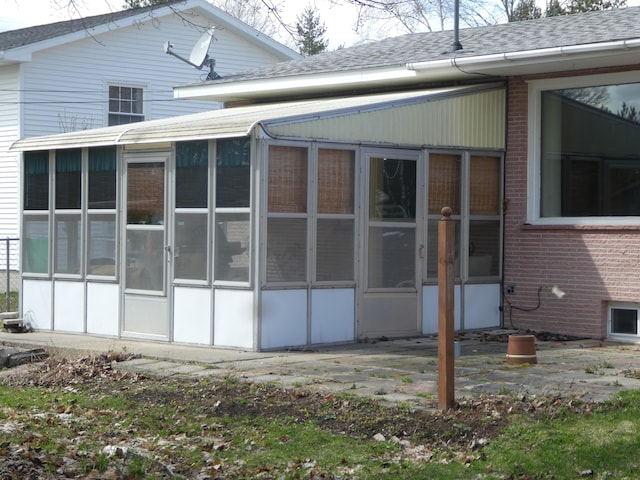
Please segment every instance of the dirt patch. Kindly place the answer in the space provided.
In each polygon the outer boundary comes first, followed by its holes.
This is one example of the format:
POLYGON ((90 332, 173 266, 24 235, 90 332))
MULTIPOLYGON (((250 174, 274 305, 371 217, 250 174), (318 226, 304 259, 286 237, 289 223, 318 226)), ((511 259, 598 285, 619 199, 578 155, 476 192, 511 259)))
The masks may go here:
MULTIPOLYGON (((384 406, 373 400, 264 385, 249 384, 234 378, 216 380, 170 379, 125 372, 113 368, 113 363, 133 358, 127 353, 111 353, 64 359, 54 356, 44 361, 22 366, 14 371, 0 376, 0 383, 17 387, 37 386, 55 391, 76 388, 97 396, 112 396, 116 387, 118 395, 132 405, 167 406, 177 413, 168 422, 180 421, 180 414, 188 408, 189 414, 210 420, 236 418, 267 418, 297 423, 312 422, 323 430, 356 438, 398 442, 402 447, 391 461, 430 461, 435 454, 465 463, 478 458, 483 447, 497 437, 515 414, 536 415, 553 415, 560 410, 589 411, 593 405, 565 398, 546 398, 488 395, 461 402, 455 409, 444 412, 436 410, 416 411, 400 406, 384 406)), ((113 446, 115 435, 125 439, 132 436, 127 431, 91 430, 92 424, 100 413, 67 405, 45 415, 45 419, 59 419, 61 415, 72 415, 77 429, 82 435, 103 436, 97 439, 105 447, 99 452, 80 452, 72 438, 53 452, 40 447, 37 435, 20 444, 7 441, 0 445, 0 479, 79 478, 141 478, 129 475, 131 465, 141 458, 146 460, 148 475, 151 469, 156 478, 206 478, 202 472, 193 472, 190 466, 177 464, 175 460, 145 453, 145 443, 113 446), (107 456, 110 460, 108 469, 87 468, 87 465, 96 465, 107 456)), ((229 440, 205 438, 205 433, 196 437, 168 436, 163 441, 175 443, 174 450, 185 448, 184 442, 204 448, 215 449, 229 440)), ((225 478, 252 478, 242 465, 226 466, 225 478)), ((5 427, 11 429, 11 418, 6 418, 5 427)), ((25 420, 16 418, 16 429, 25 420)), ((330 476, 309 477, 304 478, 334 478, 330 476)))

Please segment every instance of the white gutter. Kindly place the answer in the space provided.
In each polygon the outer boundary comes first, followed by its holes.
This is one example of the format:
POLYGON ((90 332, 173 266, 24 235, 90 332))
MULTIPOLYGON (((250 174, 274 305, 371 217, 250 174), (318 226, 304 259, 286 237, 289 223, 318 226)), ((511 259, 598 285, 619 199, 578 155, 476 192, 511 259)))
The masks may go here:
MULTIPOLYGON (((519 64, 531 64, 532 60, 544 61, 557 57, 598 53, 611 53, 618 51, 640 48, 640 39, 631 39, 612 42, 607 42, 578 45, 563 46, 550 48, 529 50, 486 55, 470 56, 458 55, 444 60, 409 63, 406 66, 408 70, 423 71, 449 67, 457 70, 461 67, 484 66, 492 66, 496 68, 508 65, 515 66, 519 64)), ((471 74, 475 72, 466 72, 471 74)))

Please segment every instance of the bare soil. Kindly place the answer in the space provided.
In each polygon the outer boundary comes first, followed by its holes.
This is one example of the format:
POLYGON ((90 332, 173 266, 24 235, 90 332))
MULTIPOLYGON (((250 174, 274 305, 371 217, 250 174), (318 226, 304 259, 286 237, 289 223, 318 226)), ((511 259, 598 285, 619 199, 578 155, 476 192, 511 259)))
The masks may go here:
MULTIPOLYGON (((454 409, 444 412, 434 409, 427 411, 413 411, 408 407, 379 405, 375 400, 358 399, 265 385, 253 385, 234 379, 204 381, 190 378, 170 379, 123 372, 112 368, 112 364, 132 357, 124 353, 112 352, 65 359, 56 354, 43 361, 0 372, 0 383, 17 388, 40 387, 53 392, 74 390, 100 397, 117 395, 126 398, 132 405, 173 406, 176 415, 167 422, 177 422, 185 407, 207 419, 250 418, 292 419, 299 423, 313 422, 322 430, 356 438, 398 442, 402 447, 394 461, 429 461, 434 451, 464 463, 480 457, 483 447, 497 437, 516 414, 531 415, 552 415, 561 410, 589 411, 592 405, 566 398, 517 397, 506 395, 485 396, 462 402, 454 409)), ((0 430, 0 479, 91 478, 141 478, 123 473, 140 450, 118 447, 109 452, 110 466, 107 470, 87 469, 87 459, 96 461, 98 452, 88 455, 74 450, 73 439, 59 440, 69 442, 68 448, 57 448, 65 454, 53 453, 38 447, 38 438, 17 445, 10 435, 0 430)), ((90 430, 96 414, 90 410, 66 406, 80 426, 78 430, 104 446, 121 445, 113 430, 90 430)), ((182 465, 156 454, 153 461, 154 478, 216 478, 209 472, 193 472, 189 465, 182 465)), ((252 472, 244 472, 242 464, 228 465, 218 478, 252 478, 252 472)), ((185 440, 195 446, 207 444, 212 449, 211 440, 193 437, 187 439, 167 436, 166 441, 176 441, 175 448, 183 448, 185 440)), ((303 478, 336 478, 327 473, 310 471, 303 478)), ((4 419, 10 424, 12 413, 7 411, 4 419)))

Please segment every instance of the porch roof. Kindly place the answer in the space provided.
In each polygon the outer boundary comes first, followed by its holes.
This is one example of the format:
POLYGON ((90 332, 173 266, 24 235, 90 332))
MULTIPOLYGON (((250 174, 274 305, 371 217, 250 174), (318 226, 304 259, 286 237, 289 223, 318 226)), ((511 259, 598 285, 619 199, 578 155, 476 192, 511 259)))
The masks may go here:
POLYGON ((277 125, 307 121, 311 119, 322 119, 378 110, 388 109, 468 94, 498 87, 495 83, 479 86, 453 87, 363 96, 335 98, 271 104, 264 104, 215 110, 194 114, 116 126, 22 139, 13 143, 9 150, 16 151, 30 151, 116 145, 150 144, 167 142, 239 137, 248 136, 257 125, 261 125, 268 134, 270 124, 277 125))

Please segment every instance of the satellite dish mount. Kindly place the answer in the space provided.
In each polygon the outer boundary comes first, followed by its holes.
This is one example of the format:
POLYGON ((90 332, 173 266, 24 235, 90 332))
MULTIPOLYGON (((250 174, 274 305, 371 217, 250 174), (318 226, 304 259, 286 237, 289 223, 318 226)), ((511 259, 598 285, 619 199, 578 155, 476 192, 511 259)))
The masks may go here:
POLYGON ((208 52, 214 37, 214 28, 209 28, 200 38, 196 43, 193 48, 188 59, 179 55, 172 50, 173 46, 169 41, 165 42, 164 47, 165 53, 169 54, 194 67, 201 70, 206 66, 209 68, 209 72, 207 76, 207 80, 212 80, 222 78, 214 71, 215 65, 215 59, 209 57, 208 52))

